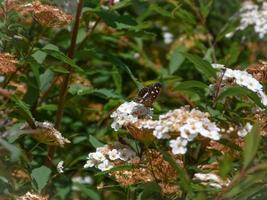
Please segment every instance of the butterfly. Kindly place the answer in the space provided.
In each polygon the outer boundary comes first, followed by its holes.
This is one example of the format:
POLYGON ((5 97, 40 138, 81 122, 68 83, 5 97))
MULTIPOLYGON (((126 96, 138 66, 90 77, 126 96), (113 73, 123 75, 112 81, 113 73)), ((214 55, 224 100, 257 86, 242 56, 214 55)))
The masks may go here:
POLYGON ((159 94, 161 89, 162 85, 161 83, 156 83, 152 85, 150 85, 148 86, 143 88, 139 91, 137 96, 134 100, 135 102, 143 104, 146 107, 151 107, 153 103, 159 94))

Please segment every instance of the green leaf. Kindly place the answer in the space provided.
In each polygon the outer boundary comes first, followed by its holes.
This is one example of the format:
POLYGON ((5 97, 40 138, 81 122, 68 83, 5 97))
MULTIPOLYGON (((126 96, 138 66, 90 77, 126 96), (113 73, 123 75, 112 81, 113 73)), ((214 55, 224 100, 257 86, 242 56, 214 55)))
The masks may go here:
POLYGON ((199 57, 195 55, 190 54, 183 52, 181 52, 189 61, 193 63, 197 70, 201 73, 208 79, 216 79, 216 70, 212 67, 210 63, 205 60, 204 60, 199 57))
POLYGON ((248 97, 258 105, 258 106, 263 107, 261 100, 258 95, 246 88, 239 86, 234 86, 236 87, 232 87, 228 88, 222 92, 219 96, 216 101, 218 101, 227 97, 233 96, 234 97, 239 96, 243 96, 248 97))
POLYGON ((74 185, 80 189, 82 193, 84 193, 88 198, 89 196, 89 200, 101 200, 101 196, 100 195, 96 190, 92 189, 87 186, 81 184, 75 183, 74 185))
POLYGON ((203 82, 197 81, 183 81, 185 82, 181 82, 176 85, 175 88, 179 90, 185 90, 193 88, 206 89, 208 88, 208 85, 204 84, 203 82))
POLYGON ((47 55, 46 53, 40 50, 36 51, 36 52, 32 54, 32 57, 38 62, 36 63, 42 64, 44 61, 47 55))
POLYGON ((43 48, 42 51, 55 58, 63 62, 78 72, 83 72, 83 68, 82 70, 79 66, 77 66, 73 60, 65 55, 65 54, 58 50, 55 50, 55 48, 51 48, 50 46, 47 46, 43 48))
POLYGON ((11 98, 12 101, 15 105, 15 107, 20 115, 27 121, 29 125, 33 128, 35 127, 35 123, 32 115, 30 111, 29 106, 19 99, 17 96, 13 95, 11 98))
POLYGON ((204 0, 200 1, 200 11, 203 17, 206 18, 209 14, 213 1, 214 0, 209 0, 205 1, 204 0))
POLYGON ((65 68, 62 66, 53 66, 49 68, 51 71, 59 73, 66 74, 70 72, 65 68))
POLYGON ((46 91, 49 87, 54 77, 54 73, 49 69, 47 69, 44 73, 40 75, 40 91, 42 92, 46 91))
POLYGON ((164 9, 160 6, 154 3, 155 4, 152 4, 150 8, 152 12, 153 11, 154 11, 161 15, 165 17, 168 17, 173 18, 173 15, 172 17, 171 12, 164 9))
POLYGON ((11 155, 11 161, 18 161, 19 159, 19 157, 21 153, 20 149, 18 148, 14 145, 9 143, 1 138, 0 139, 0 146, 9 151, 11 155))
POLYGON ((49 179, 51 172, 51 170, 45 166, 41 166, 41 167, 33 169, 32 173, 31 174, 32 179, 33 179, 36 184, 37 185, 33 185, 33 186, 37 186, 37 189, 39 193, 42 191, 42 190, 46 185, 49 179))
POLYGON ((252 129, 250 133, 248 133, 245 140, 244 155, 244 159, 243 168, 246 169, 250 163, 251 163, 257 152, 260 142, 260 131, 259 126, 255 124, 252 129))
POLYGON ((72 84, 71 86, 70 84, 69 92, 73 95, 79 95, 79 96, 92 94, 100 97, 106 99, 122 99, 122 96, 119 95, 114 92, 114 90, 106 89, 107 88, 96 89, 84 86, 80 84, 72 84))
POLYGON ((149 183, 145 183, 138 186, 138 188, 140 188, 144 191, 142 192, 138 195, 137 200, 146 200, 152 198, 152 194, 154 198, 155 196, 155 192, 158 197, 162 195, 160 195, 161 190, 160 186, 157 183, 153 182, 147 182, 149 183))
POLYGON ((221 177, 225 177, 229 174, 227 173, 230 173, 233 167, 233 163, 231 158, 229 154, 225 154, 223 157, 223 158, 219 163, 219 170, 221 177))
POLYGON ((185 56, 180 52, 185 50, 181 47, 177 47, 172 53, 170 58, 169 67, 168 65, 169 70, 169 74, 172 74, 176 72, 182 64, 184 62, 185 58, 185 56))
POLYGON ((126 71, 137 87, 139 89, 141 89, 143 86, 137 79, 133 74, 129 68, 128 66, 115 56, 114 56, 110 54, 106 56, 109 58, 107 59, 111 59, 110 60, 115 66, 120 68, 125 71, 126 71))
POLYGON ((119 71, 116 67, 113 67, 112 71, 112 75, 116 88, 116 92, 120 94, 121 94, 122 90, 122 79, 121 75, 119 71))
POLYGON ((105 21, 105 23, 113 28, 118 29, 127 29, 137 25, 136 21, 129 15, 120 15, 116 12, 112 10, 102 10, 96 13, 105 21))
POLYGON ((97 148, 103 146, 105 145, 102 143, 96 138, 94 136, 90 135, 89 137, 89 141, 92 145, 94 148, 97 148))

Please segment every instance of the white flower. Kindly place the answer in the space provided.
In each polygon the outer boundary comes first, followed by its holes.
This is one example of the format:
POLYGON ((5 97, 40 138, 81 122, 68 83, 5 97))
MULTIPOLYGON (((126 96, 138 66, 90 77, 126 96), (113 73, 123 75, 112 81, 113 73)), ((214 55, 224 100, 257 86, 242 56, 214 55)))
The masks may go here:
POLYGON ((106 159, 104 155, 100 152, 93 152, 95 153, 90 153, 88 157, 91 158, 95 159, 96 161, 100 161, 101 162, 105 160, 106 159))
POLYGON ((207 184, 213 187, 219 188, 219 189, 223 187, 221 186, 225 186, 229 185, 230 181, 229 180, 223 181, 218 175, 211 173, 205 173, 207 174, 201 173, 197 173, 195 174, 194 175, 194 179, 196 179, 204 182, 203 183, 203 184, 207 184))
POLYGON ((250 123, 246 123, 246 125, 245 126, 240 128, 237 132, 237 133, 240 137, 244 137, 251 131, 253 127, 250 123))
POLYGON ((108 155, 110 160, 115 160, 120 158, 120 154, 118 150, 116 149, 114 149, 110 151, 109 150, 108 155))
POLYGON ((194 140, 195 136, 196 138, 199 132, 200 132, 203 127, 201 122, 196 122, 198 121, 194 122, 188 123, 184 125, 179 129, 181 136, 189 141, 190 141, 194 140))
POLYGON ((146 107, 142 104, 137 103, 133 101, 129 102, 126 102, 122 104, 118 107, 116 111, 115 111, 111 114, 111 118, 113 118, 113 122, 111 125, 112 128, 116 131, 123 126, 128 124, 129 123, 133 123, 137 122, 139 117, 146 116, 151 116, 152 112, 152 109, 146 107))
POLYGON ((72 182, 75 183, 84 184, 88 184, 92 185, 93 183, 93 178, 90 176, 80 177, 82 176, 76 176, 72 178, 72 182))
POLYGON ((60 161, 57 165, 57 169, 58 173, 64 173, 64 165, 63 167, 64 161, 60 161))
POLYGON ((214 69, 224 69, 225 68, 223 64, 222 64, 215 63, 211 64, 214 69))
POLYGON ((94 167, 98 162, 97 161, 92 159, 88 159, 86 162, 86 165, 85 163, 84 168, 94 167))
POLYGON ((267 106, 267 95, 262 91, 258 92, 258 93, 261 98, 261 101, 264 106, 267 106))
POLYGON ((187 147, 186 146, 188 142, 187 140, 181 137, 177 137, 179 138, 176 138, 176 140, 170 140, 170 145, 169 145, 172 149, 172 153, 176 155, 177 154, 185 154, 187 150, 187 147))
POLYGON ((153 132, 153 135, 158 139, 166 139, 170 138, 170 135, 168 134, 169 130, 168 127, 160 124, 158 124, 155 128, 153 132))
POLYGON ((247 88, 248 89, 256 93, 261 99, 262 104, 266 106, 267 104, 267 97, 264 92, 263 89, 263 87, 259 81, 255 79, 252 75, 245 71, 239 70, 233 70, 228 68, 224 68, 226 69, 224 73, 223 80, 229 80, 234 79, 236 84, 247 88))
POLYGON ((173 42, 174 37, 172 33, 168 32, 164 32, 163 35, 164 42, 165 44, 169 44, 173 42))
POLYGON ((245 1, 242 5, 242 6, 239 13, 240 19, 240 23, 239 25, 236 29, 236 31, 241 30, 241 31, 247 28, 247 27, 251 26, 255 29, 254 30, 258 35, 260 39, 264 38, 264 37, 267 33, 267 24, 266 26, 267 20, 267 11, 266 2, 265 2, 260 6, 257 5, 250 1, 245 1))
POLYGON ((98 164, 97 168, 101 170, 102 171, 106 171, 111 169, 112 167, 113 169, 113 164, 108 160, 104 160, 104 161, 99 164, 98 164))

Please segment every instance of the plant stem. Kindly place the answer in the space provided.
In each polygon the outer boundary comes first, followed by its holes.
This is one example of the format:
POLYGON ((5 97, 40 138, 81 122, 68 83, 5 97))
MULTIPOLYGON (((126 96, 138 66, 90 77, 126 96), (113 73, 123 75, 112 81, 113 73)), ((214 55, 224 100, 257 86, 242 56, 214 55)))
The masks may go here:
MULTIPOLYGON (((61 89, 60 94, 58 105, 58 109, 56 114, 55 127, 57 129, 61 128, 60 127, 61 122, 63 114, 64 108, 67 92, 68 87, 70 78, 73 70, 69 69, 69 73, 65 75, 63 81, 61 89)), ((73 58, 74 56, 75 51, 76 43, 79 27, 81 14, 82 14, 83 0, 79 0, 77 5, 77 9, 75 19, 74 25, 72 30, 71 43, 70 47, 67 54, 69 58, 73 58)), ((48 158, 47 163, 51 163, 51 161, 53 158, 55 151, 55 147, 51 146, 50 146, 48 150, 48 158)))
MULTIPOLYGON (((69 82, 72 72, 72 70, 69 70, 69 73, 65 75, 62 85, 60 93, 60 97, 58 105, 58 109, 56 115, 55 128, 58 129, 60 128, 61 121, 63 113, 66 96, 69 82)), ((73 58, 75 50, 77 37, 80 21, 81 13, 83 4, 83 0, 79 0, 78 2, 76 15, 75 19, 75 23, 72 31, 71 44, 68 52, 68 56, 69 58, 73 58)))

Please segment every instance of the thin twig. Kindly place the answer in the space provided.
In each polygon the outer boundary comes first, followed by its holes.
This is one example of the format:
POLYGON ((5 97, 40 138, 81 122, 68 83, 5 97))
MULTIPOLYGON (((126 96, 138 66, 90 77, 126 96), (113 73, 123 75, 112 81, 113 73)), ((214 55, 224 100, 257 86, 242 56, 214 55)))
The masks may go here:
MULTIPOLYGON (((55 124, 55 128, 58 129, 60 128, 61 121, 64 108, 65 101, 68 87, 69 82, 72 72, 72 70, 69 70, 69 73, 64 77, 60 93, 60 97, 58 105, 58 110, 56 116, 55 124)), ((74 26, 72 32, 71 44, 68 52, 68 56, 69 58, 73 58, 75 50, 77 37, 80 21, 81 14, 82 12, 83 0, 79 0, 77 7, 77 9, 74 26)))
MULTIPOLYGON (((70 78, 71 78, 72 71, 73 70, 69 69, 69 73, 64 76, 66 77, 64 77, 61 89, 60 94, 58 105, 58 109, 56 114, 55 127, 57 129, 61 128, 60 127, 61 122, 64 109, 66 96, 70 78)), ((70 47, 68 51, 68 57, 73 59, 75 51, 76 43, 79 28, 81 13, 82 15, 83 0, 79 0, 77 5, 77 9, 75 19, 74 25, 72 30, 71 43, 70 47)), ((50 146, 48 150, 48 158, 46 161, 47 165, 51 165, 51 160, 53 159, 56 148, 52 146, 50 146)))

